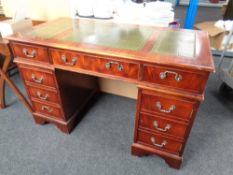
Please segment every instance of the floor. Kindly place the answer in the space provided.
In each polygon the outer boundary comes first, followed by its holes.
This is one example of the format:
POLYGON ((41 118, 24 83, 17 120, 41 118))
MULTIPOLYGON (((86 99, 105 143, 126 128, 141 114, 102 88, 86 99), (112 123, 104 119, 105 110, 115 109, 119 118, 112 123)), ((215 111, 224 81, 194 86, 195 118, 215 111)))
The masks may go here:
MULTIPOLYGON (((89 110, 84 118, 70 135, 66 135, 62 133, 54 126, 50 124, 42 126, 36 125, 33 120, 31 115, 23 105, 7 86, 7 92, 6 97, 8 107, 0 112, 0 175, 62 175, 66 174, 73 175, 117 175, 121 174, 126 175, 150 175, 154 174, 171 175, 229 175, 233 174, 233 105, 233 93, 227 96, 223 96, 219 93, 218 88, 221 83, 216 74, 211 74, 206 91, 205 100, 200 107, 199 111, 184 153, 184 160, 181 170, 176 170, 168 167, 166 163, 157 156, 136 157, 130 155, 130 147, 133 141, 133 137, 136 101, 131 99, 107 94, 103 94, 94 106, 89 110)), ((19 76, 14 76, 13 79, 22 91, 24 89, 19 76)))

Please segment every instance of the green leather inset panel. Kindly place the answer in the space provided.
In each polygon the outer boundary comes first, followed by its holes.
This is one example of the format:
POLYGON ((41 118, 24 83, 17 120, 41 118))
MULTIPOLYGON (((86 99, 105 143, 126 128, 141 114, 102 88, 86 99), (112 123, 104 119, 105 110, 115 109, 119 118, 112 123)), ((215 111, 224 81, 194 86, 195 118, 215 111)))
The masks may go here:
POLYGON ((72 27, 72 21, 70 20, 65 20, 67 21, 61 20, 63 21, 57 21, 56 23, 49 25, 44 26, 39 28, 34 29, 32 32, 25 34, 28 36, 38 37, 43 39, 47 39, 52 38, 69 29, 72 27))
POLYGON ((160 35, 154 45, 151 51, 156 53, 163 54, 178 56, 188 57, 191 58, 195 57, 196 53, 196 37, 195 33, 190 31, 191 32, 174 31, 168 30, 164 30, 160 32, 160 35))
POLYGON ((93 44, 99 46, 103 46, 122 49, 135 50, 137 51, 142 49, 146 42, 152 34, 153 33, 153 29, 148 27, 140 27, 133 25, 121 24, 104 22, 94 21, 82 21, 82 20, 73 24, 73 31, 69 33, 61 39, 64 41, 69 41, 89 44, 93 44))

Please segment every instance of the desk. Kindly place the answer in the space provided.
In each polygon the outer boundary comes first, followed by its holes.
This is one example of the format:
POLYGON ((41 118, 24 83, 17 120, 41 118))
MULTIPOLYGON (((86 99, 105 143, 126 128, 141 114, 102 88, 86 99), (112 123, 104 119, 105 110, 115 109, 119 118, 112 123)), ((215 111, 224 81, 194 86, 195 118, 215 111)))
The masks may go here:
POLYGON ((182 155, 200 103, 204 98, 204 91, 210 73, 214 71, 214 67, 207 33, 199 31, 166 29, 147 26, 131 25, 83 19, 75 20, 67 18, 62 18, 33 28, 33 30, 21 32, 8 37, 13 52, 27 91, 33 106, 33 115, 36 123, 41 124, 48 122, 53 123, 63 132, 70 133, 82 116, 81 114, 91 100, 99 92, 97 77, 102 77, 134 83, 138 88, 138 94, 135 124, 134 141, 132 145, 132 154, 139 156, 147 154, 155 154, 163 158, 171 167, 180 168, 182 160, 182 155))

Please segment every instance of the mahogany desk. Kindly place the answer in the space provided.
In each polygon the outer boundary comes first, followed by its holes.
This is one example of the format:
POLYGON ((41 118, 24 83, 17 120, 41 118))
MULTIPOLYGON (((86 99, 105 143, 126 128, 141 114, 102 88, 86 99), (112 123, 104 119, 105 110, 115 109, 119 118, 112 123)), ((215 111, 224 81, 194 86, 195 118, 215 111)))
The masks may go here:
POLYGON ((214 66, 210 50, 208 35, 200 31, 165 29, 146 26, 120 24, 109 22, 86 20, 74 20, 67 18, 63 18, 35 27, 31 30, 15 34, 7 38, 10 42, 15 58, 14 60, 17 64, 33 106, 33 115, 36 123, 41 124, 48 122, 53 123, 62 131, 69 134, 81 117, 80 113, 98 91, 98 83, 96 77, 102 77, 130 82, 136 84, 138 88, 138 94, 134 138, 132 146, 132 154, 140 156, 147 154, 155 154, 165 159, 171 167, 180 168, 182 160, 182 155, 200 103, 204 98, 204 91, 210 72, 214 72, 214 66))

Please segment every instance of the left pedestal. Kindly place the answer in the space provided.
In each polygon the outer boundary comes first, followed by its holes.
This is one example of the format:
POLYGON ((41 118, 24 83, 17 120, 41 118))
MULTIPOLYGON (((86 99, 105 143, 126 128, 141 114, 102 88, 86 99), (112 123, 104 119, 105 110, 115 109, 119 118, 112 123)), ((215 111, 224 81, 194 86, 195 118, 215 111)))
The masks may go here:
POLYGON ((32 104, 33 110, 33 114, 36 124, 54 123, 62 132, 66 133, 70 133, 72 130, 81 119, 86 108, 91 104, 91 100, 98 92, 98 83, 96 78, 91 76, 70 72, 67 71, 55 70, 53 66, 49 60, 49 55, 46 48, 38 46, 29 46, 22 44, 14 44, 13 42, 12 46, 14 54, 16 57, 14 61, 16 62, 18 67, 30 100, 32 104))
POLYGON ((98 87, 95 82, 95 78, 90 76, 73 73, 62 71, 56 71, 36 67, 23 64, 18 64, 19 69, 32 104, 33 108, 33 114, 36 124, 54 123, 62 132, 66 133, 70 133, 75 126, 82 117, 86 107, 90 104, 90 100, 95 96, 98 91, 98 87), (72 81, 77 83, 71 83, 66 79, 72 79, 72 81))

